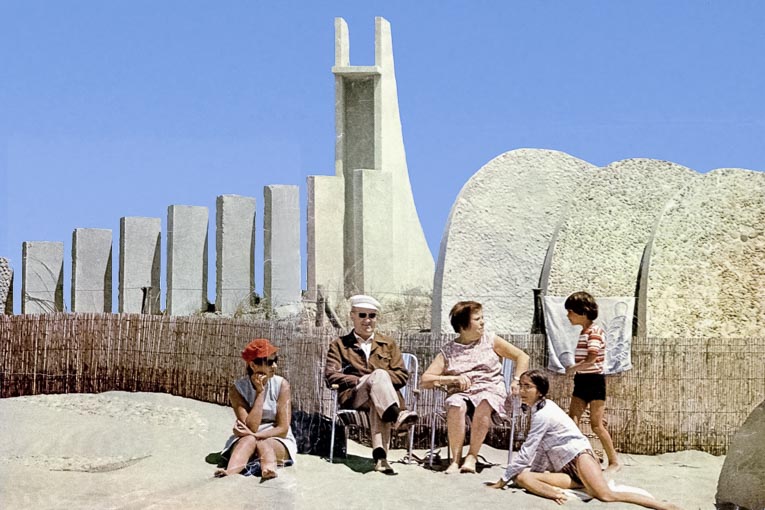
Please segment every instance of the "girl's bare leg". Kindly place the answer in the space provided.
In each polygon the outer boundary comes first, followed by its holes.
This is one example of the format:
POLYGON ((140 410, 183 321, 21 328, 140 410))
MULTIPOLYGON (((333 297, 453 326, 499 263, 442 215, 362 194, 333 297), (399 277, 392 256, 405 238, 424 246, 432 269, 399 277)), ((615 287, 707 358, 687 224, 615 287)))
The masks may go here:
POLYGON ((449 447, 452 458, 452 462, 445 472, 448 474, 458 473, 462 457, 462 453, 465 437, 465 425, 466 405, 458 407, 456 406, 448 406, 447 411, 447 426, 449 447))
POLYGON ((492 408, 485 400, 479 404, 474 413, 471 424, 470 447, 467 455, 460 471, 464 473, 475 473, 478 454, 491 424, 491 418, 492 408))
POLYGON ((586 492, 598 500, 605 502, 623 502, 630 503, 658 510, 681 510, 676 505, 639 494, 631 492, 614 492, 609 488, 601 470, 600 465, 591 455, 580 455, 577 459, 577 467, 579 475, 582 480, 586 492))
POLYGON ((289 454, 286 448, 282 442, 274 438, 269 438, 264 440, 258 441, 257 446, 257 450, 261 463, 261 472, 262 480, 267 480, 277 477, 277 462, 289 458, 289 454))
POLYGON ((548 472, 540 473, 531 471, 527 469, 516 477, 515 482, 520 486, 532 493, 555 501, 559 504, 563 504, 567 498, 563 490, 566 489, 578 487, 578 485, 573 483, 569 475, 562 473, 554 473, 548 472))
POLYGON ((593 400, 590 404, 590 410, 591 428, 600 440, 602 444, 608 459, 608 464, 607 471, 611 472, 615 472, 621 469, 620 463, 610 435, 604 424, 605 401, 601 400, 593 400))
POLYGON ((214 476, 219 477, 230 475, 239 474, 245 468, 249 459, 255 452, 258 441, 252 436, 243 436, 236 441, 228 463, 226 469, 219 469, 215 471, 214 476))

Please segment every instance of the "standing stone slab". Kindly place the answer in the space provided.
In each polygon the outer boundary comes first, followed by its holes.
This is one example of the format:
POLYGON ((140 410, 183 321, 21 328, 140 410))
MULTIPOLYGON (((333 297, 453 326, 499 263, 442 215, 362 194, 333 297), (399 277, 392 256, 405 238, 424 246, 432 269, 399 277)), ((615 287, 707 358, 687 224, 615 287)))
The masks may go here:
POLYGON ((546 295, 564 297, 583 289, 597 297, 635 297, 642 257, 664 205, 678 192, 690 184, 698 175, 692 170, 670 162, 647 159, 627 159, 592 171, 578 190, 555 243, 546 295))
POLYGON ((60 242, 42 242, 34 241, 22 243, 22 295, 21 308, 22 314, 44 314, 64 311, 63 296, 63 266, 64 244, 60 242))
POLYGON ((436 332, 451 331, 447 313, 457 301, 470 299, 482 302, 485 314, 495 332, 530 333, 534 316, 534 288, 539 287, 548 248, 579 182, 597 167, 561 152, 533 149, 519 149, 502 154, 485 165, 465 184, 452 208, 441 244, 434 286, 432 328, 436 332))
POLYGON ((169 315, 191 315, 207 309, 208 225, 208 208, 200 206, 170 205, 168 209, 167 226, 168 230, 167 251, 167 303, 166 310, 169 315))
POLYGON ((242 305, 248 305, 254 290, 255 261, 254 257, 255 241, 255 226, 256 198, 235 195, 220 195, 216 201, 216 311, 232 316, 242 305))
POLYGON ((276 185, 264 186, 264 296, 277 318, 296 314, 300 311, 301 297, 300 216, 299 190, 298 186, 276 185))
POLYGON ((656 229, 651 250, 647 284, 647 334, 656 337, 760 337, 765 329, 765 173, 739 169, 718 169, 701 176, 667 205, 656 229))
POLYGON ((344 179, 333 176, 308 176, 307 181, 307 276, 308 298, 314 302, 317 298, 318 285, 322 285, 326 296, 332 306, 337 305, 344 297, 344 235, 343 228, 345 201, 339 198, 344 195, 344 179))
POLYGON ((157 314, 160 310, 161 218, 135 217, 122 217, 120 221, 120 257, 119 280, 119 313, 138 313, 157 314))
POLYGON ((8 259, 0 256, 0 314, 13 314, 13 271, 8 259))
POLYGON ((112 231, 107 229, 78 228, 73 231, 72 242, 72 271, 71 302, 72 312, 99 312, 110 313, 112 309, 112 231))

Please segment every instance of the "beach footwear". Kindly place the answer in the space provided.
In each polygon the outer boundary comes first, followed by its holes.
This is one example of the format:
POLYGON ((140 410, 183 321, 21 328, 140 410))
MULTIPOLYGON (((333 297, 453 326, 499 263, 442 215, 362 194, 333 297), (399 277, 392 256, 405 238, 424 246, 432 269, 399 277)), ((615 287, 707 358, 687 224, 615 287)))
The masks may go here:
POLYGON ((419 418, 416 412, 412 411, 405 410, 400 412, 393 426, 394 431, 400 429, 398 428, 406 427, 413 424, 417 422, 419 418))
POLYGON ((395 475, 397 474, 390 465, 386 459, 379 459, 376 463, 374 469, 376 471, 382 473, 386 475, 395 475))

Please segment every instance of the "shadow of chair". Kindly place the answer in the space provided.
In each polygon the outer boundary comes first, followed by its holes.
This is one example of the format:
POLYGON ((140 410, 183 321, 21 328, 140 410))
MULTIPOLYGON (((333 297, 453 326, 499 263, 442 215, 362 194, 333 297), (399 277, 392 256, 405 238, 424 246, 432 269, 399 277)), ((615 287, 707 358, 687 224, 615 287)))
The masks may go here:
MULTIPOLYGON (((417 402, 420 394, 419 385, 419 363, 417 357, 411 353, 402 353, 402 360, 410 376, 405 386, 400 391, 404 399, 406 408, 417 413, 417 402)), ((338 385, 331 385, 332 410, 331 421, 336 424, 338 418, 344 427, 353 426, 369 429, 369 424, 367 412, 353 409, 338 409, 338 385)), ((411 424, 408 431, 408 447, 406 456, 400 461, 407 464, 415 462, 412 455, 415 424, 411 424)), ((336 428, 332 427, 329 462, 332 463, 336 428)))
MULTIPOLYGON (((510 397, 511 393, 511 386, 513 379, 514 363, 511 359, 505 358, 502 365, 502 373, 507 394, 510 405, 510 409, 506 409, 507 414, 499 416, 493 413, 492 429, 510 430, 510 435, 508 447, 508 454, 507 461, 509 465, 512 460, 513 448, 515 439, 515 434, 522 420, 522 415, 520 411, 520 399, 516 396, 510 397)), ((431 429, 431 435, 430 450, 427 455, 428 465, 428 469, 433 469, 433 459, 436 455, 435 448, 435 444, 436 428, 437 422, 446 423, 447 421, 446 410, 443 408, 434 410, 434 420, 431 429)), ((446 386, 437 385, 432 391, 446 391, 446 386)), ((472 423, 470 417, 466 415, 466 433, 472 423)), ((451 453, 447 444, 447 462, 451 464, 451 453)))

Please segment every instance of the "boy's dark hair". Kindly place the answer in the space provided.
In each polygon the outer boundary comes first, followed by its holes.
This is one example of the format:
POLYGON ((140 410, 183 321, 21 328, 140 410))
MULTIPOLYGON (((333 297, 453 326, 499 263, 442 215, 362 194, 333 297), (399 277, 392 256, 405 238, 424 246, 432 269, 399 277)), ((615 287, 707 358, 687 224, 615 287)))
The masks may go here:
POLYGON ((543 371, 536 369, 531 369, 533 370, 528 370, 521 375, 521 378, 528 377, 531 381, 536 387, 540 394, 545 398, 549 390, 549 380, 547 376, 543 371))
POLYGON ((571 294, 566 300, 564 305, 566 310, 570 310, 577 314, 585 316, 592 321, 598 318, 598 306, 593 296, 586 292, 582 291, 571 294))
POLYGON ((450 322, 455 332, 459 334, 461 330, 468 328, 473 314, 482 310, 482 305, 475 301, 460 301, 454 305, 449 314, 450 322))

